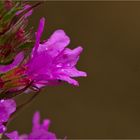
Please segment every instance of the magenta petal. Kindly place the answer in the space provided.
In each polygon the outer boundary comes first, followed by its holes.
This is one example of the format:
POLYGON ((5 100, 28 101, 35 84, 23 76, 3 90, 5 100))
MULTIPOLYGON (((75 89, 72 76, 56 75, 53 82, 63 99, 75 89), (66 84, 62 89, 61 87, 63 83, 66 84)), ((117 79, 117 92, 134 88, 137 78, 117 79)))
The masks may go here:
POLYGON ((14 100, 13 99, 10 99, 6 100, 0 100, 0 123, 4 122, 8 122, 7 121, 12 113, 15 112, 16 108, 16 104, 14 100))
POLYGON ((4 125, 0 124, 0 134, 4 132, 5 130, 6 132, 6 127, 4 125))
POLYGON ((86 77, 87 76, 86 72, 81 71, 77 70, 74 66, 73 68, 67 68, 62 70, 64 71, 61 72, 61 69, 60 72, 61 73, 63 73, 63 74, 68 75, 71 77, 86 77))
POLYGON ((32 120, 33 124, 33 130, 38 129, 39 129, 40 125, 40 116, 39 112, 35 112, 34 116, 33 117, 33 122, 32 120))
MULTIPOLYGON (((25 14, 25 18, 26 18, 32 15, 33 10, 31 10, 25 14)), ((25 5, 24 8, 24 10, 28 10, 31 6, 29 5, 25 5)))
POLYGON ((16 108, 16 104, 14 100, 12 99, 8 99, 10 100, 5 100, 3 101, 1 100, 4 105, 6 109, 8 114, 13 114, 11 113, 15 112, 16 108))
POLYGON ((67 82, 70 84, 74 85, 75 86, 79 86, 79 83, 75 80, 69 77, 70 76, 63 75, 61 75, 60 74, 59 79, 67 82))
POLYGON ((44 121, 43 119, 43 124, 42 125, 43 129, 48 130, 49 129, 50 121, 51 120, 46 119, 44 121))
POLYGON ((19 52, 21 53, 17 54, 14 60, 11 64, 7 65, 0 65, 0 73, 4 73, 16 67, 17 66, 23 61, 24 57, 24 53, 23 52, 19 52))
POLYGON ((62 84, 57 80, 48 80, 47 78, 44 82, 41 78, 40 82, 38 79, 38 83, 36 80, 35 86, 39 88, 39 89, 45 86, 56 86, 62 84))
POLYGON ((45 74, 44 72, 50 71, 49 69, 52 63, 52 58, 46 53, 48 52, 43 52, 40 54, 36 54, 35 57, 32 57, 27 64, 27 65, 29 69, 28 68, 27 74, 34 79, 40 75, 37 74, 41 74, 41 75, 45 74), (34 76, 35 75, 37 76, 34 76))
POLYGON ((10 116, 14 111, 15 113, 16 108, 16 104, 14 100, 13 99, 3 100, 5 99, 1 100, 0 101, 0 133, 4 132, 6 129, 6 127, 4 125, 5 122, 7 122, 10 116))
POLYGON ((36 40, 35 45, 32 51, 31 55, 32 57, 37 53, 40 41, 40 39, 44 29, 45 19, 46 18, 41 18, 40 20, 38 29, 36 33, 35 32, 36 38, 36 40))
POLYGON ((36 139, 37 138, 41 140, 42 139, 49 139, 47 140, 52 139, 56 139, 55 133, 54 135, 53 133, 48 131, 49 126, 50 122, 48 119, 45 119, 43 122, 43 124, 40 124, 40 116, 39 112, 37 112, 34 114, 33 121, 33 126, 32 131, 29 136, 28 138, 31 139, 36 139))
POLYGON ((50 123, 50 120, 46 119, 43 120, 43 124, 41 126, 40 123, 40 114, 37 110, 37 112, 35 112, 35 115, 34 113, 32 124, 33 122, 33 131, 37 129, 41 129, 39 128, 41 127, 47 131, 49 127, 50 123))
POLYGON ((6 135, 9 139, 10 137, 10 140, 19 140, 19 136, 17 131, 14 131, 10 133, 5 133, 5 137, 6 135))
POLYGON ((58 57, 57 56, 56 63, 62 65, 62 67, 72 67, 76 65, 76 64, 79 59, 80 54, 83 50, 83 48, 82 47, 78 47, 72 50, 68 48, 65 49, 62 54, 58 57))
MULTIPOLYGON (((21 135, 20 135, 19 139, 16 140, 29 140, 28 137, 28 135, 27 134, 23 134, 21 135)), ((29 139, 32 140, 34 139, 29 139)))
POLYGON ((51 36, 45 43, 39 45, 39 49, 38 50, 39 52, 46 51, 47 51, 47 52, 51 57, 55 57, 56 56, 70 43, 70 39, 69 38, 65 33, 63 30, 56 30, 51 36))
MULTIPOLYGON (((16 16, 17 16, 23 12, 23 11, 28 10, 31 6, 32 5, 27 5, 29 4, 25 5, 23 9, 16 12, 16 16)), ((24 17, 26 18, 30 16, 31 15, 32 15, 33 10, 31 10, 25 14, 24 17)))

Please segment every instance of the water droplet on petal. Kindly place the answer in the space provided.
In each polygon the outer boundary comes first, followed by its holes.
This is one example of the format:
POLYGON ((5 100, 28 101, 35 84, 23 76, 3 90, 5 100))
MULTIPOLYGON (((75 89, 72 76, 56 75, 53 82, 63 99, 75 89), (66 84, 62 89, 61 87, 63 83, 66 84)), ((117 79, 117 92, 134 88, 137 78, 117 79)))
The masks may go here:
POLYGON ((55 66, 58 68, 61 68, 63 66, 59 64, 55 66))
POLYGON ((66 65, 69 67, 72 65, 68 64, 66 65))
POLYGON ((3 99, 1 100, 0 101, 2 103, 6 100, 3 99))

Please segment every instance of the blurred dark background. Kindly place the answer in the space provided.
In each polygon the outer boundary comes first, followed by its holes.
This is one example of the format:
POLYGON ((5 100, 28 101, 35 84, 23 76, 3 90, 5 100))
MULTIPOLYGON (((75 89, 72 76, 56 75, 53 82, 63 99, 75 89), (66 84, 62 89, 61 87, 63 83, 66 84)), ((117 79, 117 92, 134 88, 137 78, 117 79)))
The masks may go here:
POLYGON ((56 87, 47 87, 30 106, 22 111, 16 119, 14 119, 10 125, 9 131, 17 129, 22 133, 29 132, 31 128, 31 121, 34 111, 39 110, 41 114, 42 118, 50 118, 52 122, 50 129, 51 130, 56 133, 59 138, 64 138, 65 135, 70 139, 117 138, 140 138, 140 2, 100 2, 92 1, 88 2, 60 1, 57 2, 53 1, 45 2, 37 8, 36 8, 30 20, 30 26, 34 26, 34 31, 38 27, 39 20, 43 15, 46 19, 46 25, 42 39, 48 38, 55 29, 64 29, 66 33, 70 36, 71 40, 70 48, 73 48, 79 45, 82 45, 84 49, 83 53, 78 64, 78 68, 87 72, 89 77, 85 78, 78 78, 80 85, 79 87, 74 87, 70 85, 66 84, 56 87))

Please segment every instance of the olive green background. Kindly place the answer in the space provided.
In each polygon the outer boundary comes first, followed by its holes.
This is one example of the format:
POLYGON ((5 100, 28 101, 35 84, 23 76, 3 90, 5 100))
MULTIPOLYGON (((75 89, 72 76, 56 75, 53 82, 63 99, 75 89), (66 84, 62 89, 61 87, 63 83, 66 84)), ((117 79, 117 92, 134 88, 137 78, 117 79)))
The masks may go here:
POLYGON ((87 1, 81 2, 67 1, 49 2, 45 1, 40 7, 36 8, 30 20, 30 26, 34 26, 34 31, 38 27, 39 20, 43 15, 46 19, 46 25, 42 39, 48 38, 55 29, 64 29, 66 33, 70 36, 71 40, 70 48, 73 48, 79 45, 82 45, 84 49, 78 64, 78 68, 87 72, 89 77, 85 78, 78 78, 80 85, 78 88, 67 84, 62 84, 61 86, 53 87, 46 87, 34 102, 19 114, 19 116, 11 122, 9 130, 18 129, 20 133, 29 132, 31 128, 31 121, 34 111, 39 110, 41 114, 42 118, 50 118, 52 122, 50 129, 51 130, 56 133, 59 138, 64 138, 66 135, 68 139, 107 138, 140 138, 140 2, 98 2, 94 1, 86 2, 87 1))

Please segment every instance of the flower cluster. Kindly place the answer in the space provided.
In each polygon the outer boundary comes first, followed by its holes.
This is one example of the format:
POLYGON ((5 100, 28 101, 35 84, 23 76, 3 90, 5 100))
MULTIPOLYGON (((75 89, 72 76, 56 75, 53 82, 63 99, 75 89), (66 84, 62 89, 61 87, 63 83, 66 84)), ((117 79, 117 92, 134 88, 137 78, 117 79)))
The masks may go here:
POLYGON ((41 3, 37 3, 34 5, 30 5, 26 2, 21 2, 9 0, 4 1, 0 1, 0 57, 0 134, 5 134, 9 138, 13 140, 18 139, 56 139, 56 135, 48 130, 50 122, 48 119, 45 119, 41 125, 39 122, 40 116, 38 112, 35 113, 33 120, 33 126, 32 131, 29 135, 25 134, 20 136, 16 130, 10 133, 7 133, 6 130, 7 125, 17 112, 20 108, 27 104, 30 100, 22 104, 16 106, 16 102, 14 101, 14 97, 22 94, 27 93, 33 92, 33 97, 41 92, 39 91, 44 87, 51 85, 51 86, 60 85, 61 81, 67 82, 75 86, 79 85, 77 81, 72 78, 77 77, 86 76, 86 73, 82 71, 79 71, 76 67, 80 55, 83 50, 81 46, 79 46, 73 50, 66 47, 70 44, 70 39, 62 29, 57 30, 52 34, 50 38, 43 41, 41 41, 41 37, 44 29, 45 23, 45 18, 41 18, 39 24, 37 31, 35 33, 35 39, 31 30, 27 31, 26 27, 28 22, 28 17, 30 17, 32 13, 34 8, 41 3))

